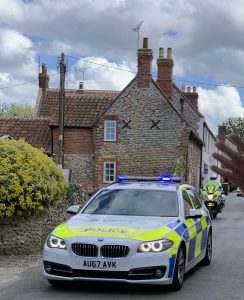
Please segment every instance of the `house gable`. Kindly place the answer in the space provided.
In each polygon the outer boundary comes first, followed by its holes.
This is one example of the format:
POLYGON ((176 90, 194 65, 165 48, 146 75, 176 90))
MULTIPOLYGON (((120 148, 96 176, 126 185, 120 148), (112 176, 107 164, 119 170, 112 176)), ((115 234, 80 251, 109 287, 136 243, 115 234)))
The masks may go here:
POLYGON ((153 176, 168 172, 172 172, 172 165, 176 158, 180 156, 187 157, 189 137, 192 130, 189 125, 160 90, 152 79, 149 88, 138 88, 136 77, 120 94, 100 117, 95 127, 96 134, 95 155, 97 168, 94 174, 98 174, 97 181, 100 186, 102 183, 102 178, 103 170, 101 169, 103 164, 107 159, 112 162, 119 164, 116 169, 117 174, 123 174, 153 176), (118 139, 114 142, 108 142, 104 141, 104 121, 109 119, 113 120, 117 119, 117 129, 118 139))

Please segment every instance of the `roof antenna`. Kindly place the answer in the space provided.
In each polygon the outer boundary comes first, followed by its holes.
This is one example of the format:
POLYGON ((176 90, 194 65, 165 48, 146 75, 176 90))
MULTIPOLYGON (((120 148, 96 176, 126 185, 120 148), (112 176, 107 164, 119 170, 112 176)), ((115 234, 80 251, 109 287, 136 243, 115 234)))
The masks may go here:
POLYGON ((139 47, 139 32, 141 27, 144 22, 145 21, 141 21, 137 26, 132 28, 132 32, 133 31, 137 32, 137 50, 139 47))

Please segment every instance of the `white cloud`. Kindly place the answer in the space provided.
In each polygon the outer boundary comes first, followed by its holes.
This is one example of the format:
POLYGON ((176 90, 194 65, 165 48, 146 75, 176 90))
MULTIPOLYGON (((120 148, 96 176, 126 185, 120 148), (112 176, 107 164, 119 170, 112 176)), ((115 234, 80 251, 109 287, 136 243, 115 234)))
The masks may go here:
POLYGON ((20 33, 18 31, 6 29, 0 29, 0 59, 1 71, 11 72, 13 77, 20 76, 24 78, 31 78, 36 75, 37 69, 37 64, 35 61, 35 53, 33 49, 33 44, 31 40, 20 33))
POLYGON ((237 90, 232 87, 228 87, 220 86, 213 90, 209 90, 201 88, 200 87, 198 91, 199 95, 199 108, 200 112, 204 115, 208 125, 213 132, 217 134, 218 125, 222 124, 226 120, 231 117, 244 117, 244 108, 241 104, 240 96, 237 90))
POLYGON ((117 63, 108 61, 108 60, 102 57, 86 57, 81 59, 92 62, 96 63, 94 64, 88 62, 78 61, 72 69, 70 73, 67 77, 67 86, 71 88, 78 88, 78 82, 83 80, 83 71, 84 69, 84 88, 89 89, 99 89, 116 90, 121 91, 130 81, 136 75, 133 73, 136 69, 135 65, 133 65, 127 62, 117 63), (104 67, 99 65, 105 65, 111 68, 104 67))
MULTIPOLYGON (((244 12, 243 0, 235 0, 235 6, 232 0, 207 0, 203 1, 193 0, 132 0, 81 0, 38 0, 25 3, 19 0, 0 0, 1 17, 0 30, 0 64, 1 68, 0 87, 5 83, 9 85, 14 82, 18 83, 38 78, 37 55, 52 55, 56 65, 56 57, 63 51, 67 54, 90 58, 95 61, 114 66, 132 70, 136 70, 136 49, 137 33, 130 30, 141 21, 144 21, 140 31, 140 47, 144 36, 149 37, 149 47, 153 49, 154 55, 154 67, 159 47, 172 47, 175 62, 174 75, 183 79, 190 74, 192 79, 196 75, 203 81, 213 80, 218 83, 224 82, 233 85, 243 85, 244 53, 244 40, 240 38, 243 32, 244 20, 243 16, 244 12)), ((94 67, 85 71, 85 87, 121 90, 134 75, 129 73, 108 69, 94 67)), ((221 90, 217 89, 213 91, 199 88, 200 97, 199 102, 201 107, 201 99, 221 99, 226 104, 230 94, 230 88, 221 90)), ((67 77, 67 86, 76 88, 82 79, 82 72, 74 72, 72 68, 67 77)), ((0 92, 6 97, 15 94, 16 98, 19 94, 8 89, 0 92)), ((203 110, 210 115, 211 123, 216 124, 210 110, 203 105, 203 110)), ((239 101, 234 107, 242 109, 240 102, 240 95, 236 94, 231 96, 239 101)), ((58 86, 58 81, 51 77, 50 86, 58 86)), ((224 120, 227 113, 220 107, 218 114, 222 113, 224 120)), ((35 100, 36 95, 26 94, 26 98, 35 100)), ((29 90, 20 87, 19 95, 23 96, 23 92, 29 90)), ((77 64, 75 68, 82 67, 82 64, 77 64)), ((231 114, 228 109, 227 115, 231 114)))

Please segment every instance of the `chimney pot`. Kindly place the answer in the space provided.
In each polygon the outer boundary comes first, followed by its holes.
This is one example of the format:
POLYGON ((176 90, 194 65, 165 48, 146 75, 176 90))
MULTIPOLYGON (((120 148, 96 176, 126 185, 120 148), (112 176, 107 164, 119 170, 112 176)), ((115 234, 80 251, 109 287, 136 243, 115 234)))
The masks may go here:
POLYGON ((148 49, 148 38, 144 37, 146 38, 143 38, 143 47, 144 49, 148 49))
POLYGON ((137 63, 138 68, 137 81, 137 86, 141 88, 149 88, 150 86, 151 81, 152 63, 153 57, 153 53, 151 49, 148 49, 148 38, 144 38, 143 41, 143 47, 142 49, 138 49, 137 53, 138 61, 138 65, 137 63))
POLYGON ((160 47, 159 52, 159 57, 157 60, 157 68, 158 66, 157 74, 157 83, 160 88, 166 95, 171 101, 172 98, 172 92, 173 74, 173 70, 174 62, 172 58, 172 48, 168 48, 167 51, 167 58, 164 58, 164 49, 160 47))
POLYGON ((167 57, 168 59, 172 59, 172 48, 168 48, 167 51, 167 57))
POLYGON ((185 96, 189 102, 190 102, 195 109, 198 110, 198 95, 196 87, 193 87, 191 92, 191 87, 187 87, 187 92, 183 91, 185 94, 185 96))
POLYGON ((79 89, 82 90, 83 90, 83 82, 81 82, 83 81, 79 82, 79 89))
POLYGON ((47 69, 45 64, 42 64, 42 68, 41 73, 40 72, 38 77, 39 81, 39 88, 46 89, 49 87, 49 76, 47 74, 47 69))
POLYGON ((182 92, 185 92, 185 86, 183 84, 182 88, 182 92))
POLYGON ((164 48, 159 48, 159 59, 163 59, 164 57, 164 48))

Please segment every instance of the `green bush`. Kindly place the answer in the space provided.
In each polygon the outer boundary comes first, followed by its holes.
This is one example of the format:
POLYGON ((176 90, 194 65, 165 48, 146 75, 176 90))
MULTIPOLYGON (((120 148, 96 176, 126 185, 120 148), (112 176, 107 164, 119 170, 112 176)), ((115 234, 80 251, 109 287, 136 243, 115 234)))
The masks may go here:
POLYGON ((41 212, 51 205, 55 204, 61 197, 66 184, 62 171, 50 158, 39 149, 35 148, 23 141, 0 139, 0 218, 4 217, 21 216, 27 216, 31 215, 35 212, 41 212))

